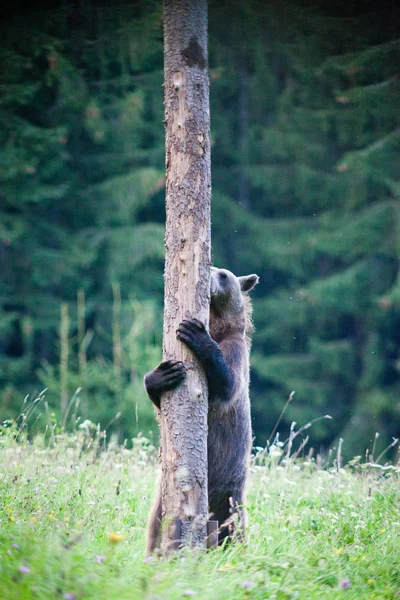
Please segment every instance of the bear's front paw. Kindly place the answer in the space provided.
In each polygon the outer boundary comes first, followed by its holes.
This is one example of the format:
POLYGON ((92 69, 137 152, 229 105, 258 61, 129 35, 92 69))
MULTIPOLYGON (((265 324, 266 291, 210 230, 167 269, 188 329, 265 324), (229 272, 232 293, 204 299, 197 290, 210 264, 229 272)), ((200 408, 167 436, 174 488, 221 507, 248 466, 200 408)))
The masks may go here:
POLYGON ((185 365, 180 361, 173 361, 171 360, 162 362, 162 363, 152 371, 145 376, 145 385, 146 389, 149 394, 159 394, 165 391, 176 388, 184 379, 186 375, 185 365))
POLYGON ((203 323, 196 319, 193 318, 184 320, 179 326, 176 333, 177 339, 186 344, 194 353, 198 354, 212 340, 207 332, 203 323))

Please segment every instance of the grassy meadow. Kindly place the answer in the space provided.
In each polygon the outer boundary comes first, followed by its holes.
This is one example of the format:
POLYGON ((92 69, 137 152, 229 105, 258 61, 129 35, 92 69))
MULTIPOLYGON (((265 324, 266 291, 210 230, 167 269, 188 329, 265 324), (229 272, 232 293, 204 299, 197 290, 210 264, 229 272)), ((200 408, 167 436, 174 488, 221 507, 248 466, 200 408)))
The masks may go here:
POLYGON ((311 458, 283 460, 285 448, 276 446, 269 455, 258 449, 253 462, 247 502, 249 522, 247 543, 205 553, 183 552, 167 560, 145 559, 144 548, 146 522, 156 481, 157 451, 144 437, 135 439, 131 450, 106 440, 87 422, 72 433, 64 433, 54 425, 28 442, 23 428, 9 422, 0 431, 0 600, 57 599, 73 600, 178 599, 190 597, 207 600, 264 599, 400 599, 400 466, 381 467, 355 459, 352 464, 339 470, 333 460, 320 466, 311 458))

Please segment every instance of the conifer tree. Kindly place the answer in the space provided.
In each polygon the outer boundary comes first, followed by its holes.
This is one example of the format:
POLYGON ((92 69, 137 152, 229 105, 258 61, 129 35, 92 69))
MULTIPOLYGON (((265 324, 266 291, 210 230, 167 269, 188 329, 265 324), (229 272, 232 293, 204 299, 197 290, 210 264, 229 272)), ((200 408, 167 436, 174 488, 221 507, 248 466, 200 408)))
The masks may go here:
MULTIPOLYGON (((213 224, 222 230, 229 214, 232 231, 225 233, 222 259, 244 270, 249 266, 261 273, 261 287, 266 296, 255 303, 256 334, 253 355, 253 389, 256 432, 271 429, 287 396, 295 389, 296 397, 284 419, 288 428, 292 420, 302 423, 330 412, 335 420, 317 423, 312 430, 313 441, 322 443, 344 428, 353 450, 361 452, 378 430, 389 433, 384 418, 397 412, 393 384, 385 392, 387 379, 393 381, 393 369, 388 369, 388 348, 396 354, 397 343, 384 324, 396 320, 394 305, 397 286, 398 252, 396 248, 398 178, 399 140, 398 121, 399 89, 397 83, 398 41, 389 40, 373 46, 375 31, 368 36, 364 24, 350 18, 346 25, 327 14, 293 5, 288 12, 275 5, 262 8, 258 4, 257 23, 247 20, 241 37, 251 36, 259 42, 249 45, 249 103, 248 156, 240 157, 231 142, 216 139, 214 158, 223 150, 225 158, 224 196, 215 204, 218 214, 213 224), (245 161, 249 193, 248 207, 240 204, 237 179, 229 179, 233 160, 245 161)), ((222 132, 238 131, 231 125, 240 113, 240 74, 229 62, 220 85, 221 73, 216 73, 222 94, 213 94, 219 99, 229 91, 235 111, 218 113, 231 120, 218 130, 222 132)), ((218 183, 218 167, 213 169, 218 183)))
MULTIPOLYGON (((5 23, 1 52, 3 93, 0 105, 2 166, 0 173, 1 221, 0 386, 9 409, 19 410, 22 393, 35 393, 40 384, 36 375, 51 386, 48 393, 50 403, 54 405, 58 386, 60 305, 69 302, 70 342, 75 349, 79 344, 76 304, 79 290, 86 296, 84 330, 97 329, 86 340, 89 360, 100 355, 112 360, 112 335, 113 287, 120 284, 123 304, 121 309, 122 335, 129 346, 133 304, 153 298, 143 310, 155 314, 154 301, 162 298, 163 232, 163 208, 148 217, 148 207, 153 202, 162 207, 164 181, 163 166, 163 144, 162 117, 162 68, 161 43, 154 32, 160 11, 151 10, 141 21, 137 8, 123 4, 113 9, 82 5, 55 12, 33 10, 27 27, 27 17, 22 16, 12 24, 5 23), (139 269, 147 272, 145 277, 137 276, 139 269)), ((100 388, 109 402, 102 421, 108 422, 115 413, 115 396, 121 402, 117 383, 111 375, 106 386, 100 370, 89 371, 84 381, 71 353, 68 394, 83 386, 87 403, 96 405, 100 388)), ((140 374, 149 369, 146 360, 141 360, 136 388, 144 401, 140 374)), ((121 377, 127 378, 135 371, 126 359, 121 377)))
MULTIPOLYGON (((325 449, 341 434, 347 454, 362 453, 378 430, 382 447, 397 436, 400 302, 398 231, 399 161, 398 9, 366 3, 362 11, 351 4, 269 3, 253 0, 234 7, 227 2, 210 3, 210 59, 213 177, 213 261, 238 273, 257 271, 261 276, 254 303, 255 332, 252 357, 252 397, 256 442, 264 446, 291 390, 296 392, 280 426, 284 436, 293 420, 300 424, 329 413, 334 419, 318 421, 311 429, 311 444, 325 449)), ((93 382, 87 404, 105 422, 115 414, 115 406, 132 407, 138 397, 141 411, 145 404, 139 374, 157 362, 149 357, 162 343, 155 332, 161 331, 164 215, 161 3, 121 1, 111 8, 84 3, 52 12, 36 9, 2 26, 0 85, 0 238, 0 387, 5 411, 19 410, 22 395, 39 389, 38 372, 50 390, 58 386, 60 304, 69 302, 70 394, 81 384, 78 353, 85 365, 76 308, 78 288, 85 297, 85 340, 88 371, 97 366, 84 383, 93 382), (113 305, 118 284, 122 293, 119 315, 122 356, 121 379, 113 380, 113 327, 117 322, 113 305), (139 315, 143 304, 145 351, 139 351, 138 317, 131 339, 132 309, 139 315), (135 369, 127 355, 135 357, 135 369)), ((139 426, 127 417, 122 431, 136 433, 139 426)))

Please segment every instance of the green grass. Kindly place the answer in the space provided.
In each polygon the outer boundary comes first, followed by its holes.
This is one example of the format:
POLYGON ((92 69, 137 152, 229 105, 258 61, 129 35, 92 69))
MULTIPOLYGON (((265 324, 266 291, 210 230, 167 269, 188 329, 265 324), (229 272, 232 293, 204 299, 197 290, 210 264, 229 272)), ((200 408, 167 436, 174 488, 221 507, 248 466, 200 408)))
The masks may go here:
POLYGON ((145 527, 156 478, 156 450, 139 437, 131 451, 110 443, 106 452, 98 450, 96 438, 91 443, 83 430, 46 439, 41 435, 31 443, 17 442, 3 431, 0 441, 0 600, 39 599, 179 599, 191 596, 205 600, 260 599, 400 599, 400 476, 398 468, 384 469, 363 467, 343 469, 338 473, 333 469, 318 470, 313 462, 291 462, 278 466, 269 458, 253 466, 248 495, 248 543, 203 553, 186 551, 168 560, 144 560, 145 527))

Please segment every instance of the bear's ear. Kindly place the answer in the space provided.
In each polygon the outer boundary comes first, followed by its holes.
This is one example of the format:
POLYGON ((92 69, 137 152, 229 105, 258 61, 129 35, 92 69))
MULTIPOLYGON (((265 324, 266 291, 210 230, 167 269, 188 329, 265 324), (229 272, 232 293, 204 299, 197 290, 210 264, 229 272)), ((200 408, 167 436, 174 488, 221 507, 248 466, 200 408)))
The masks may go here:
POLYGON ((251 274, 253 275, 238 277, 238 278, 240 285, 241 291, 246 292, 251 291, 259 281, 259 277, 255 274, 251 274))

